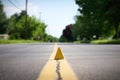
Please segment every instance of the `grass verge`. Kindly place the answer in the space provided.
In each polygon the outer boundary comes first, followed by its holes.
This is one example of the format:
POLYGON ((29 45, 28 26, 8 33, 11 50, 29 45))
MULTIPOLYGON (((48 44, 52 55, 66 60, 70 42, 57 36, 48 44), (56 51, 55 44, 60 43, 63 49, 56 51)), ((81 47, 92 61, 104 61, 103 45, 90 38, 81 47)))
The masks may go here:
POLYGON ((0 40, 0 44, 8 44, 21 43, 36 43, 40 41, 28 40, 0 40))
POLYGON ((116 40, 94 40, 89 43, 96 44, 120 44, 120 39, 116 40))
POLYGON ((105 39, 103 40, 98 40, 86 41, 76 41, 73 43, 79 44, 80 43, 84 43, 97 44, 120 44, 120 39, 114 40, 109 40, 105 39))

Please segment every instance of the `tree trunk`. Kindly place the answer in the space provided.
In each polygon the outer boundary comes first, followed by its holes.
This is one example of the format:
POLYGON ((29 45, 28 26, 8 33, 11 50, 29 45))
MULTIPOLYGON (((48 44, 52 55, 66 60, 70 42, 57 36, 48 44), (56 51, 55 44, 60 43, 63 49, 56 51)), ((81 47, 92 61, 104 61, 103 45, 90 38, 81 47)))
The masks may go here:
POLYGON ((118 23, 116 24, 115 25, 115 34, 114 38, 117 39, 119 38, 119 23, 118 23))

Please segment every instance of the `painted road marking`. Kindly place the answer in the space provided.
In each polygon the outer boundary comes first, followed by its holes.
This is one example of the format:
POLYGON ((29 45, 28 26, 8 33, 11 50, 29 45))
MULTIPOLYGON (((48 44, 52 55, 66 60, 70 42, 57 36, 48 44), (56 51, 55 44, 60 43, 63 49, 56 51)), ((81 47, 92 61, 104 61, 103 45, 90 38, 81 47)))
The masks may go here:
POLYGON ((55 59, 56 53, 58 49, 58 45, 56 44, 55 43, 55 47, 46 65, 45 65, 37 79, 38 80, 78 80, 75 74, 69 64, 65 58, 64 56, 64 59, 56 60, 55 59))

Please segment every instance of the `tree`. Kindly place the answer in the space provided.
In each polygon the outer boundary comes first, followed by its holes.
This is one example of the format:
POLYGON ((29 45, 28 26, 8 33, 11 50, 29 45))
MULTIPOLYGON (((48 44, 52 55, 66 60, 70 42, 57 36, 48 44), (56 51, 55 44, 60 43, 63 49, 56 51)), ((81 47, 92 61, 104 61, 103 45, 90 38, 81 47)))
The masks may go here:
POLYGON ((68 41, 69 42, 73 41, 72 32, 71 28, 72 30, 72 24, 68 24, 70 25, 67 25, 65 29, 64 28, 63 33, 61 37, 60 36, 60 41, 63 42, 65 41, 66 43, 68 41))
POLYGON ((46 37, 45 42, 57 42, 58 40, 58 38, 51 36, 53 35, 47 35, 46 33, 46 37))
MULTIPOLYGON (((31 17, 29 21, 29 28, 31 32, 34 39, 39 40, 45 41, 46 35, 45 28, 46 30, 47 25, 45 23, 41 22, 37 19, 35 17, 31 17)), ((30 32, 29 31, 29 33, 30 33, 30 32)))
MULTIPOLYGON (((23 11, 19 14, 17 13, 11 16, 9 20, 9 23, 7 31, 10 35, 12 39, 26 39, 26 33, 25 20, 25 16, 26 12, 24 11, 23 11)), ((45 23, 39 21, 36 17, 32 16, 32 17, 28 15, 27 14, 28 19, 27 26, 27 38, 30 39, 40 40, 44 41, 45 37, 45 33, 46 35, 45 30, 45 29, 47 26, 46 27, 45 23)))
POLYGON ((97 39, 104 36, 105 37, 111 36, 112 33, 113 35, 113 29, 116 29, 116 34, 117 32, 118 34, 117 30, 119 30, 119 28, 117 27, 115 27, 115 23, 117 26, 116 22, 117 24, 120 20, 119 15, 117 12, 118 11, 120 11, 119 9, 120 9, 119 7, 116 7, 120 5, 117 5, 119 2, 118 2, 119 0, 116 0, 115 3, 113 0, 106 0, 108 1, 104 0, 76 0, 76 4, 80 5, 79 6, 79 7, 78 11, 82 14, 78 16, 77 17, 76 24, 74 25, 73 30, 73 36, 77 37, 75 36, 79 35, 83 38, 84 37, 90 40, 92 39, 94 35, 95 35, 97 39), (116 6, 115 8, 116 10, 115 11, 112 9, 110 9, 114 7, 109 3, 112 1, 113 1, 114 6, 116 6), (115 17, 116 14, 118 18, 115 17), (79 33, 74 33, 77 31, 79 33), (116 2, 117 1, 118 3, 117 4, 116 2), (110 7, 107 6, 109 5, 110 7), (114 19, 116 18, 117 20, 114 19))
MULTIPOLYGON (((10 17, 8 25, 7 32, 11 37, 13 39, 18 39, 25 38, 20 34, 24 34, 25 33, 24 29, 25 19, 24 21, 25 15, 20 15, 17 13, 16 13, 10 17)), ((23 13, 23 12, 22 11, 22 13, 23 13)))
POLYGON ((4 7, 2 3, 1 2, 0 0, 0 34, 2 34, 6 33, 7 22, 7 18, 5 13, 3 9, 4 7))
MULTIPOLYGON (((109 1, 104 1, 105 5, 104 3, 103 12, 104 17, 105 15, 105 20, 107 20, 111 25, 112 26, 113 26, 115 30, 115 34, 114 38, 116 39, 120 38, 120 33, 119 35, 120 31, 120 27, 119 29, 120 21, 120 0, 107 0, 109 1)), ((102 13, 102 10, 101 11, 102 13)))

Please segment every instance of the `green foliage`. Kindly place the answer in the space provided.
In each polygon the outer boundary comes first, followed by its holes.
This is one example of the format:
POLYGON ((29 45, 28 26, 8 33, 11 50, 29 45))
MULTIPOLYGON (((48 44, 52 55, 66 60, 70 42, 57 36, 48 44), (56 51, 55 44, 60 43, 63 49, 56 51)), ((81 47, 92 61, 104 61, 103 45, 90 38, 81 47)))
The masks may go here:
POLYGON ((31 39, 43 41, 47 41, 54 42, 58 41, 58 39, 50 35, 47 35, 45 30, 47 26, 44 22, 42 22, 38 19, 36 17, 27 15, 27 19, 26 16, 26 11, 21 11, 21 13, 16 13, 13 15, 8 19, 7 18, 5 13, 3 9, 4 7, 2 3, 1 2, 0 0, 0 34, 2 34, 6 33, 10 35, 10 39, 19 39, 17 40, 22 39, 27 39, 25 38, 30 39, 31 39))
POLYGON ((9 38, 14 39, 18 39, 22 38, 22 35, 21 34, 25 32, 23 31, 24 29, 25 20, 24 22, 25 15, 23 15, 23 17, 20 15, 16 13, 17 14, 12 15, 9 20, 7 31, 7 32, 11 37, 9 38))
POLYGON ((29 38, 32 38, 36 40, 39 40, 44 41, 46 33, 45 32, 45 28, 48 27, 44 24, 46 23, 41 22, 37 19, 34 17, 30 17, 28 21, 28 31, 29 35, 27 36, 32 36, 29 38))
POLYGON ((67 38, 64 36, 62 34, 59 40, 61 42, 68 42, 67 38))
POLYGON ((109 1, 103 0, 76 0, 76 4, 80 5, 78 10, 80 13, 80 15, 76 16, 76 23, 75 23, 73 28, 72 29, 74 39, 78 38, 79 35, 79 39, 84 40, 88 39, 86 40, 98 39, 102 37, 108 37, 112 35, 116 34, 116 37, 114 38, 118 38, 119 34, 120 15, 120 4, 119 6, 120 1, 118 0, 107 0, 109 1))
POLYGON ((6 29, 7 25, 5 24, 7 24, 7 20, 6 15, 3 9, 4 7, 2 3, 1 2, 0 0, 0 34, 2 34, 6 33, 6 29))
POLYGON ((46 35, 46 37, 45 41, 48 42, 58 42, 58 38, 54 37, 50 35, 46 35))
POLYGON ((27 39, 32 39, 44 41, 45 37, 45 33, 46 35, 45 30, 46 26, 45 23, 41 22, 36 18, 33 16, 31 17, 27 15, 27 23, 25 23, 25 17, 26 19, 25 11, 23 11, 19 14, 17 14, 17 13, 12 16, 11 17, 9 20, 9 24, 7 30, 7 31, 10 35, 12 40, 13 39, 26 39, 26 35, 27 35, 27 39), (27 26, 24 25, 28 24, 27 25, 27 26))

